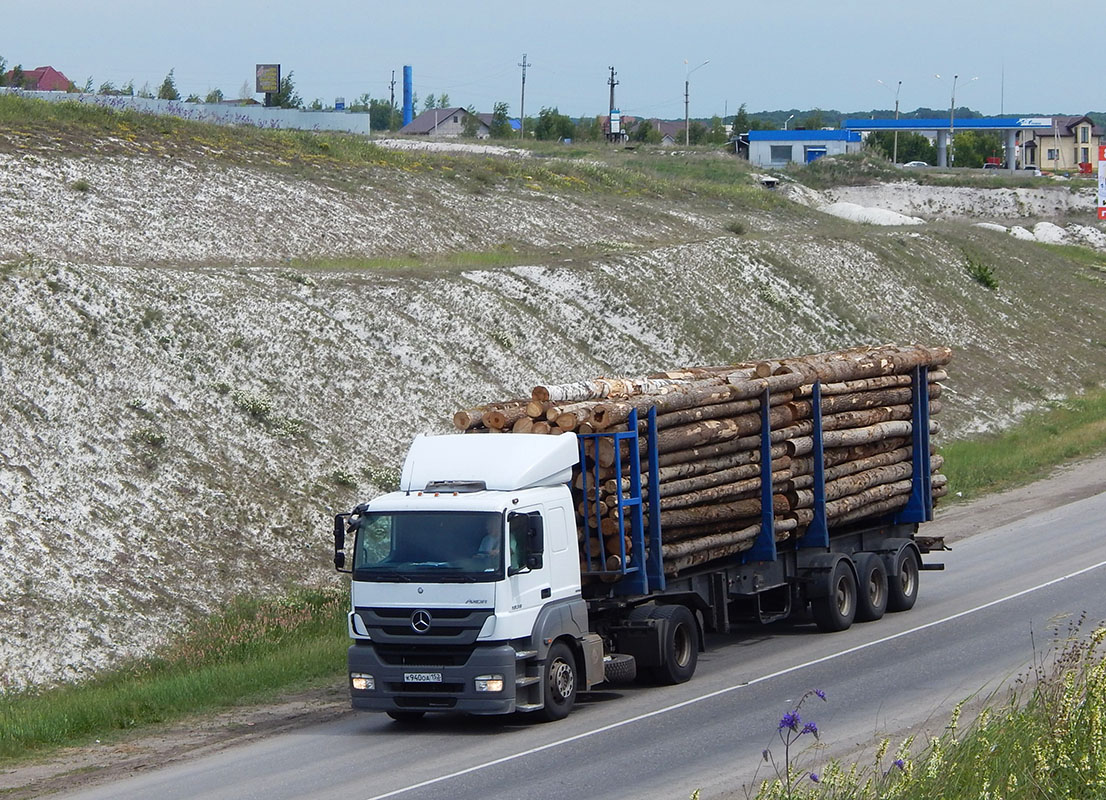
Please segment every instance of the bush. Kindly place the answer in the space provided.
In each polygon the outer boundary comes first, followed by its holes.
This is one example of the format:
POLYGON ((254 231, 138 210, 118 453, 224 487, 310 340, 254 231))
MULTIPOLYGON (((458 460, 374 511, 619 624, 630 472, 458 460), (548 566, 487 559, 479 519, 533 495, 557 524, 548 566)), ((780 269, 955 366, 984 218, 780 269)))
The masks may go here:
POLYGON ((978 283, 988 289, 995 290, 998 288, 998 282, 995 276, 992 268, 968 256, 966 270, 970 277, 978 283))

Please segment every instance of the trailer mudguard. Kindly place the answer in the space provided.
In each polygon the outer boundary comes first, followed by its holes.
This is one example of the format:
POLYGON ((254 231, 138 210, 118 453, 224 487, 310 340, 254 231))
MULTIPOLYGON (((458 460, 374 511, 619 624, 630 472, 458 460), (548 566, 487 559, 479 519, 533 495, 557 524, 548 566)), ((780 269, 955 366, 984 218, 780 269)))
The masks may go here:
POLYGON ((898 557, 903 550, 908 548, 914 550, 919 565, 921 562, 921 553, 916 543, 910 539, 904 538, 888 538, 881 543, 879 547, 873 548, 871 552, 877 553, 883 560, 889 577, 897 577, 899 573, 899 567, 900 561, 898 557))
POLYGON ((798 561, 799 579, 806 599, 820 598, 829 596, 832 590, 831 583, 835 568, 840 561, 845 560, 849 565, 850 569, 855 569, 850 558, 844 553, 801 553, 798 561))

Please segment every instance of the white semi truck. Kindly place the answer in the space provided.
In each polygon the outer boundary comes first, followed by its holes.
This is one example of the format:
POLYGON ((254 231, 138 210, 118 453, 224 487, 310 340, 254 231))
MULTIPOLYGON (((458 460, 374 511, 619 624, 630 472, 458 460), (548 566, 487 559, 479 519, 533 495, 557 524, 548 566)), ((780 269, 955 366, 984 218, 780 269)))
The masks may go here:
MULTIPOLYGON (((650 514, 649 497, 657 498, 655 426, 632 419, 629 433, 607 434, 422 436, 414 440, 403 467, 400 488, 335 517, 335 566, 351 573, 349 687, 354 708, 384 712, 398 720, 415 720, 427 712, 461 712, 481 715, 531 712, 550 721, 569 714, 578 694, 601 683, 642 678, 653 683, 679 683, 692 678, 706 632, 728 632, 734 622, 778 620, 809 607, 820 630, 833 631, 914 606, 922 568, 921 557, 929 543, 915 536, 919 523, 931 518, 928 404, 915 387, 911 499, 905 510, 834 529, 816 521, 800 540, 778 544, 774 535, 768 417, 762 424, 763 523, 760 536, 750 550, 666 576, 664 568, 659 513, 650 514), (640 445, 644 474, 634 458, 623 518, 632 546, 616 566, 588 558, 587 531, 571 488, 575 472, 588 471, 584 439, 610 435, 639 453, 638 427, 648 431, 640 445)), ((815 471, 815 512, 824 501, 820 470, 815 471)), ((584 509, 599 490, 584 481, 584 509)), ((913 385, 927 386, 922 369, 913 385)))

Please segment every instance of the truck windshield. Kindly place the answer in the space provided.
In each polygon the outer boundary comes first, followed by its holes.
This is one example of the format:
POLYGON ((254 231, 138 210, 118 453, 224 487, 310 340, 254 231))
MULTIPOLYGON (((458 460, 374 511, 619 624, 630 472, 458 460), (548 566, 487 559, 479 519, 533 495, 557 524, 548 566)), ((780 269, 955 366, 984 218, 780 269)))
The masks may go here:
POLYGON ((503 575, 504 519, 502 513, 486 512, 367 512, 360 517, 354 557, 354 580, 401 581, 417 580, 449 582, 499 581, 503 575))

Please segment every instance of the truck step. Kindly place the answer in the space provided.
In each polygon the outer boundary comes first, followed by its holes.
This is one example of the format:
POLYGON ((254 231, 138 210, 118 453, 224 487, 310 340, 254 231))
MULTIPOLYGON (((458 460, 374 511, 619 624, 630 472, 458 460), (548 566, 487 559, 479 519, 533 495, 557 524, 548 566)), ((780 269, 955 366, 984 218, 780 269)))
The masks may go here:
POLYGON ((534 650, 524 650, 522 651, 516 651, 516 660, 525 660, 536 657, 538 651, 534 650))
POLYGON ((537 676, 520 676, 516 678, 516 687, 523 687, 532 685, 537 683, 542 679, 537 676))
POLYGON ((533 711, 541 709, 544 706, 541 704, 524 704, 516 703, 515 707, 516 711, 533 711))

